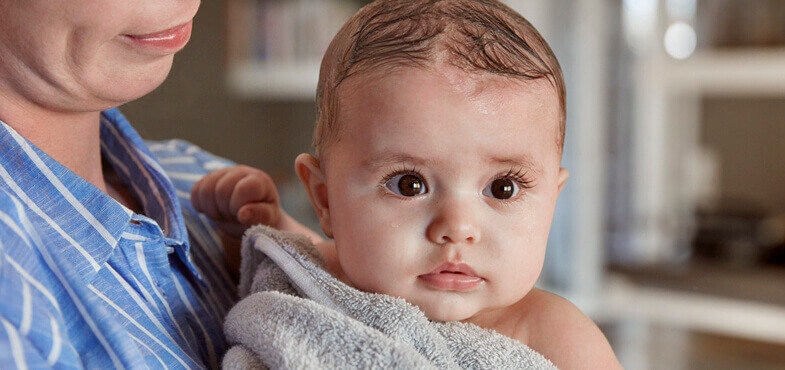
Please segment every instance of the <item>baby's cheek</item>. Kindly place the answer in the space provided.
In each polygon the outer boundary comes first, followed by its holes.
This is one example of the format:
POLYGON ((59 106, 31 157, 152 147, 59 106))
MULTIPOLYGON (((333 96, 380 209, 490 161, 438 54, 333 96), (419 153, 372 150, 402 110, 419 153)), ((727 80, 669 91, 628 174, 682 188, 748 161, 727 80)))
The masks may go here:
POLYGON ((547 240, 552 214, 547 212, 543 205, 538 202, 532 202, 516 217, 507 219, 507 226, 510 231, 511 237, 516 239, 529 248, 543 248, 547 240))
POLYGON ((336 214, 334 229, 334 236, 340 252, 361 254, 354 258, 369 258, 375 252, 373 246, 383 242, 389 237, 388 233, 392 228, 388 225, 392 222, 386 218, 390 217, 383 208, 376 206, 371 202, 363 202, 363 198, 345 203, 333 210, 336 214))
POLYGON ((520 217, 509 217, 496 220, 496 222, 488 223, 483 235, 483 240, 486 247, 482 254, 497 265, 500 272, 508 272, 515 275, 515 278, 528 279, 532 277, 536 278, 542 266, 547 242, 547 230, 544 230, 543 221, 532 213, 518 215, 520 217))

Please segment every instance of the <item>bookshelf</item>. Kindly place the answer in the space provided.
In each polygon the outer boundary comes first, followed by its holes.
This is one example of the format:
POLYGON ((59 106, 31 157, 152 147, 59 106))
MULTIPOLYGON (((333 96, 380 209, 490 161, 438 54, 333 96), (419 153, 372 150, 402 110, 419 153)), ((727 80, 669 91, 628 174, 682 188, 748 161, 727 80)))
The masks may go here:
POLYGON ((285 100, 310 100, 314 98, 321 57, 334 35, 347 19, 368 1, 336 0, 228 0, 227 5, 227 84, 228 90, 239 98, 285 100))
MULTIPOLYGON (((703 156, 705 152, 701 142, 702 102, 707 98, 748 99, 785 98, 785 3, 777 0, 759 0, 748 2, 726 0, 661 2, 650 10, 648 26, 642 27, 640 22, 627 26, 627 36, 645 31, 646 36, 637 38, 638 47, 629 66, 631 85, 628 102, 633 107, 630 122, 632 169, 628 180, 631 185, 631 214, 635 215, 636 230, 630 240, 632 259, 638 262, 663 262, 683 257, 691 231, 690 224, 703 192, 713 184, 700 174, 706 166, 703 156), (671 26, 678 23, 691 24, 697 33, 697 46, 692 54, 682 59, 669 56, 663 44, 663 37, 671 26), (687 14, 674 5, 692 3, 687 14)), ((626 9, 631 14, 630 19, 640 19, 642 15, 626 9)))
MULTIPOLYGON (((641 48, 630 54, 628 104, 634 108, 626 125, 630 131, 628 151, 623 154, 632 164, 624 180, 631 184, 629 207, 634 229, 626 243, 632 258, 616 260, 618 264, 639 263, 635 268, 614 269, 606 286, 608 306, 603 311, 610 315, 631 317, 637 320, 666 323, 690 329, 777 343, 785 343, 781 328, 785 322, 785 312, 782 301, 766 301, 771 295, 754 293, 768 291, 771 282, 782 278, 782 269, 769 271, 758 265, 742 273, 725 267, 716 261, 703 265, 688 263, 696 260, 691 239, 697 223, 696 212, 705 200, 706 188, 719 193, 718 186, 705 170, 710 163, 718 171, 726 170, 715 156, 706 161, 704 155, 720 149, 708 147, 704 136, 710 115, 704 110, 707 99, 750 101, 785 98, 785 22, 783 2, 774 0, 759 0, 747 2, 724 0, 699 0, 689 17, 680 16, 668 6, 678 1, 660 2, 651 11, 653 21, 641 48), (693 53, 683 60, 668 55, 662 43, 669 25, 683 21, 696 27, 698 44, 693 53), (722 281, 723 289, 715 288, 722 281)), ((754 147, 762 144, 750 140, 745 146, 754 147)), ((728 124, 727 120, 717 120, 716 125, 728 124)))

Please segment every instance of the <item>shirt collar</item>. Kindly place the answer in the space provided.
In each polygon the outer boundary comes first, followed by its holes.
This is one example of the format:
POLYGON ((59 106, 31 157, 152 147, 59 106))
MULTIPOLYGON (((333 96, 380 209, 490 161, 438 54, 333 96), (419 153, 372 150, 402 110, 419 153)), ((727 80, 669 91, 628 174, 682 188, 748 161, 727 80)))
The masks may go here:
MULTIPOLYGON (((129 222, 138 216, 102 191, 60 164, 27 140, 6 124, 0 121, 0 148, 4 148, 0 160, 0 188, 14 194, 47 224, 52 233, 63 235, 70 242, 55 252, 61 253, 80 274, 86 282, 90 282, 100 268, 111 256, 129 222)), ((104 158, 110 161, 119 175, 141 202, 148 217, 156 222, 163 230, 165 243, 175 248, 177 254, 196 277, 201 277, 190 260, 187 233, 174 188, 141 138, 117 109, 111 109, 101 113, 101 145, 104 158)))

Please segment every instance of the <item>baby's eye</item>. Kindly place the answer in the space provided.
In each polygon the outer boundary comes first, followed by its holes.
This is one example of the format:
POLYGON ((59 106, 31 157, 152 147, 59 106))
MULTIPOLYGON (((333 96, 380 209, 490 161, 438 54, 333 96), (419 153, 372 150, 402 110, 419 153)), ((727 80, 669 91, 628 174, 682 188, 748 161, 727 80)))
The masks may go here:
POLYGON ((411 197, 426 193, 427 190, 424 181, 417 175, 408 173, 404 173, 393 176, 383 185, 393 193, 407 197, 411 197))
POLYGON ((498 178, 490 183, 483 191, 483 195, 492 197, 503 200, 512 198, 520 192, 520 187, 518 183, 512 179, 508 178, 498 178))

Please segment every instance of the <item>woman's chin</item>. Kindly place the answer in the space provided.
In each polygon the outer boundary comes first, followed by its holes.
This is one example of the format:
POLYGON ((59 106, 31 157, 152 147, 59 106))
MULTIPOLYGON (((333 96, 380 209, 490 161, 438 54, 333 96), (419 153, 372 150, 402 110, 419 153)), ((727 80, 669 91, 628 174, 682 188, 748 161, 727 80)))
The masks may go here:
POLYGON ((104 109, 118 106, 124 103, 138 99, 150 93, 160 86, 166 79, 172 67, 173 55, 145 63, 135 63, 127 64, 122 68, 108 68, 102 73, 94 73, 96 77, 89 82, 88 89, 93 91, 93 97, 100 102, 104 109))

